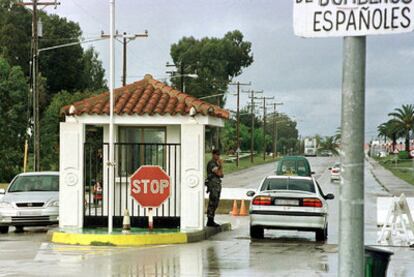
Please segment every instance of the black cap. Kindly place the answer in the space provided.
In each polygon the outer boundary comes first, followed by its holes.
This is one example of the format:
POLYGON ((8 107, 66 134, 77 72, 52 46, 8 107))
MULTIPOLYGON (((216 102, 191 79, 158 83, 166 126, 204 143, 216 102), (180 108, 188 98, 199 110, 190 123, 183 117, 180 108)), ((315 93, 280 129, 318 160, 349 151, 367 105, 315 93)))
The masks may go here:
POLYGON ((220 155, 220 150, 218 149, 214 149, 213 151, 212 149, 212 154, 220 155))

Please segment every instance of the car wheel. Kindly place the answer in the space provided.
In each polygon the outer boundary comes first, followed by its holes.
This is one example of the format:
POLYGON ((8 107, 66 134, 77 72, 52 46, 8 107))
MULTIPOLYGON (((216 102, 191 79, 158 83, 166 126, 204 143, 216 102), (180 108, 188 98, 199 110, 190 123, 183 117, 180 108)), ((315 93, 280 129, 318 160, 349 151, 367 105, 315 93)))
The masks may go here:
POLYGON ((326 226, 325 229, 320 229, 315 232, 315 235, 316 241, 326 241, 328 236, 328 226, 326 226))
POLYGON ((258 239, 263 239, 264 237, 264 228, 260 226, 250 226, 250 234, 251 238, 258 239))
POLYGON ((0 229, 0 233, 4 234, 8 233, 9 229, 9 226, 1 226, 0 229))
POLYGON ((16 230, 15 231, 16 233, 20 233, 24 232, 24 227, 22 226, 15 226, 16 230))

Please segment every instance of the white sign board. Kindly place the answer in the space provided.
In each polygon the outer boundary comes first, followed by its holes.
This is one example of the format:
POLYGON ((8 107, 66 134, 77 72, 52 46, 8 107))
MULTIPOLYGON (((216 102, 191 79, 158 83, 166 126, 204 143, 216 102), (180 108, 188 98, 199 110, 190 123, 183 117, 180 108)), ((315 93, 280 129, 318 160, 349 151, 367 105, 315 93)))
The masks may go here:
POLYGON ((294 0, 294 13, 293 17, 294 23, 294 31, 295 35, 303 37, 327 37, 350 36, 359 36, 383 34, 391 34, 409 32, 413 31, 414 27, 414 0, 294 0))

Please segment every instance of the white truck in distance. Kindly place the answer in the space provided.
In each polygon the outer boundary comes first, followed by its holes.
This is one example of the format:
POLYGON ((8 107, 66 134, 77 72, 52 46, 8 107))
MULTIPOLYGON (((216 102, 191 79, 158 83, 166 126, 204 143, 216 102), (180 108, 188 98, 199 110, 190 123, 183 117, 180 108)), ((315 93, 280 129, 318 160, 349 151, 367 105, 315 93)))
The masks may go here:
POLYGON ((304 139, 304 155, 307 156, 316 156, 317 154, 317 143, 316 138, 313 138, 309 137, 304 139))

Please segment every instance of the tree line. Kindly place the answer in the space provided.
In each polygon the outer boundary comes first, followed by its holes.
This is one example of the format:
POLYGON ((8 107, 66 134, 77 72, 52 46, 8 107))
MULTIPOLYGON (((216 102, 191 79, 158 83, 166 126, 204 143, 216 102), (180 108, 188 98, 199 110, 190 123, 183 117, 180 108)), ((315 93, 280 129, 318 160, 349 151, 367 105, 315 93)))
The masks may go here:
MULTIPOLYGON (((29 140, 29 149, 34 149, 31 138, 32 118, 32 100, 31 85, 33 74, 31 69, 32 27, 32 17, 31 10, 17 4, 17 0, 0 0, 0 134, 0 182, 6 182, 22 171, 24 147, 25 139, 29 140)), ((57 170, 59 161, 58 157, 59 141, 59 111, 62 106, 106 89, 105 72, 97 53, 93 48, 85 49, 79 44, 70 47, 60 48, 41 52, 39 56, 39 72, 38 76, 40 97, 39 105, 40 113, 41 153, 41 169, 46 170, 57 170)), ((39 37, 39 49, 72 42, 80 42, 82 34, 79 24, 61 17, 40 11, 39 16, 43 26, 43 36, 39 37)))
MULTIPOLYGON (((79 24, 68 19, 40 11, 39 16, 43 24, 43 35, 39 39, 39 49, 78 41, 77 45, 40 52, 39 65, 40 115, 41 150, 40 157, 42 170, 59 170, 59 134, 60 110, 63 106, 106 90, 105 71, 97 53, 92 47, 85 49, 81 46, 82 32, 79 24)), ((33 126, 32 117, 32 97, 31 86, 33 74, 30 66, 32 57, 32 19, 31 10, 17 4, 18 0, 0 0, 0 132, 0 182, 7 182, 22 170, 25 139, 29 141, 29 154, 34 150, 30 133, 33 126)), ((171 76, 171 82, 174 87, 181 88, 181 80, 185 82, 185 92, 199 98, 213 96, 204 100, 224 107, 229 84, 249 66, 253 63, 252 44, 244 39, 243 35, 238 29, 226 33, 222 38, 206 37, 199 39, 192 37, 185 37, 170 46, 170 54, 178 72, 184 75, 194 73, 199 77, 193 79, 188 77, 178 78, 171 76)), ((297 143, 297 135, 296 123, 284 114, 278 114, 276 120, 286 122, 278 124, 278 152, 288 149, 293 149, 297 143)), ((263 136, 263 120, 255 115, 256 127, 255 134, 255 150, 271 152, 273 130, 271 122, 267 125, 263 136)), ((220 137, 220 147, 227 150, 234 150, 235 132, 235 121, 231 118, 220 132, 213 130, 212 134, 220 137)), ((250 128, 251 116, 241 116, 240 132, 243 151, 250 148, 250 128)), ((267 121, 272 122, 272 114, 267 121)))
POLYGON ((378 136, 384 138, 385 140, 390 139, 392 142, 392 151, 395 151, 397 140, 401 138, 404 139, 405 151, 410 152, 410 141, 411 135, 414 131, 414 104, 405 104, 400 107, 395 109, 387 115, 391 118, 385 122, 380 124, 377 128, 378 132, 378 136))

